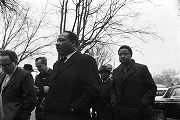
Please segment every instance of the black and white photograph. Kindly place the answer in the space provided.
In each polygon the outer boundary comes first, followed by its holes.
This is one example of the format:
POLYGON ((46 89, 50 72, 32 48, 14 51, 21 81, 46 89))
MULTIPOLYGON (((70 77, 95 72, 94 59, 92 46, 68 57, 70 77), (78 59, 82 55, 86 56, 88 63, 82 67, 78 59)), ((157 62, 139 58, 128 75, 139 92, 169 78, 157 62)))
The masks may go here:
POLYGON ((180 0, 0 0, 0 93, 0 120, 180 120, 180 0))

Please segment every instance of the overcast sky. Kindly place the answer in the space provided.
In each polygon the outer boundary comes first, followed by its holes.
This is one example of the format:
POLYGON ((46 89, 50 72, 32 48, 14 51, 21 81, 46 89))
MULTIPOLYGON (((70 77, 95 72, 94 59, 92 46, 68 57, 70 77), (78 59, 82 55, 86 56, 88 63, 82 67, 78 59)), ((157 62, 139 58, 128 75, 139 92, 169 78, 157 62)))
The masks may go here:
MULTIPOLYGON (((142 11, 140 12, 145 16, 140 20, 145 20, 152 24, 154 26, 154 30, 164 39, 163 41, 159 40, 153 40, 144 45, 142 50, 143 54, 142 56, 142 54, 138 52, 134 52, 133 57, 136 61, 137 62, 145 64, 149 67, 149 69, 152 74, 159 73, 163 70, 168 69, 175 69, 176 71, 180 71, 180 15, 179 17, 180 11, 178 11, 178 7, 180 8, 177 3, 176 0, 152 0, 153 4, 144 5, 139 8, 140 7, 136 8, 142 11)), ((41 6, 45 5, 42 2, 46 1, 44 0, 27 0, 32 6, 35 9, 41 9, 40 4, 41 6)), ((116 68, 119 64, 118 57, 116 57, 114 63, 113 63, 116 68)), ((52 63, 49 63, 49 66, 52 67, 52 63)), ((56 0, 48 0, 51 1, 58 1, 56 0)), ((30 63, 33 64, 35 63, 30 63)))

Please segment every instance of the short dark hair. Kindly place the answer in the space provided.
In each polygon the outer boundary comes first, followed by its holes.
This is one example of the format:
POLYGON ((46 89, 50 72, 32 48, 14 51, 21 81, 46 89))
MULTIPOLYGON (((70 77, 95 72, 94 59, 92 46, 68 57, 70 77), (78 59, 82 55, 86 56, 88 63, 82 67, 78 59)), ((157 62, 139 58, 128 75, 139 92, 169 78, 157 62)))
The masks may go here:
POLYGON ((0 56, 9 56, 9 57, 11 61, 16 63, 17 64, 18 63, 18 59, 17 55, 14 51, 10 50, 0 50, 0 56))
POLYGON ((46 57, 39 57, 35 59, 35 63, 36 62, 39 60, 41 60, 41 63, 45 65, 47 65, 47 61, 46 57))
POLYGON ((78 36, 74 33, 70 31, 63 31, 69 34, 68 36, 71 42, 74 43, 75 41, 75 46, 78 47, 79 45, 79 43, 78 36))
POLYGON ((123 45, 119 48, 118 53, 119 55, 119 51, 122 49, 127 49, 129 52, 132 58, 132 51, 131 47, 126 45, 123 45))

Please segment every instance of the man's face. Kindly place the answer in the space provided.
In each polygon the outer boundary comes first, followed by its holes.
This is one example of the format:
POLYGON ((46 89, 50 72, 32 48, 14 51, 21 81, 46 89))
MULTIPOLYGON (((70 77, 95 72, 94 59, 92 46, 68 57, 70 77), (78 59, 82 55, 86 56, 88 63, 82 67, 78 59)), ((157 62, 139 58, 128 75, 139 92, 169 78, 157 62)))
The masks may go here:
POLYGON ((101 71, 100 74, 100 78, 105 81, 105 79, 106 81, 108 77, 109 79, 110 73, 111 72, 105 71, 101 71))
POLYGON ((130 63, 131 59, 131 55, 127 49, 121 49, 118 54, 119 56, 119 60, 122 64, 127 65, 130 63))
POLYGON ((41 73, 46 71, 46 65, 41 62, 43 61, 39 60, 38 61, 37 60, 35 64, 36 66, 38 71, 41 73))
POLYGON ((0 56, 0 66, 2 69, 4 73, 9 75, 9 74, 13 73, 13 72, 16 67, 16 66, 15 62, 11 61, 10 57, 8 56, 0 56))
POLYGON ((74 51, 75 51, 76 47, 75 48, 75 43, 72 43, 69 38, 68 35, 70 34, 65 32, 61 34, 57 40, 56 47, 57 50, 59 55, 62 56, 66 56, 74 51))

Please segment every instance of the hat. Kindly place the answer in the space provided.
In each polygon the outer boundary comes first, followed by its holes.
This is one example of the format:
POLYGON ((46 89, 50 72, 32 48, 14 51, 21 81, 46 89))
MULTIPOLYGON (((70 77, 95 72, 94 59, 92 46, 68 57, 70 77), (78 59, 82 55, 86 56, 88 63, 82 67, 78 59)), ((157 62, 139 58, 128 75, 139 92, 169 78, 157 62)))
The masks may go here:
POLYGON ((109 68, 105 65, 103 65, 99 68, 99 72, 106 71, 107 72, 111 72, 109 68))
POLYGON ((28 71, 33 72, 34 71, 32 65, 30 64, 24 64, 23 69, 28 71))

